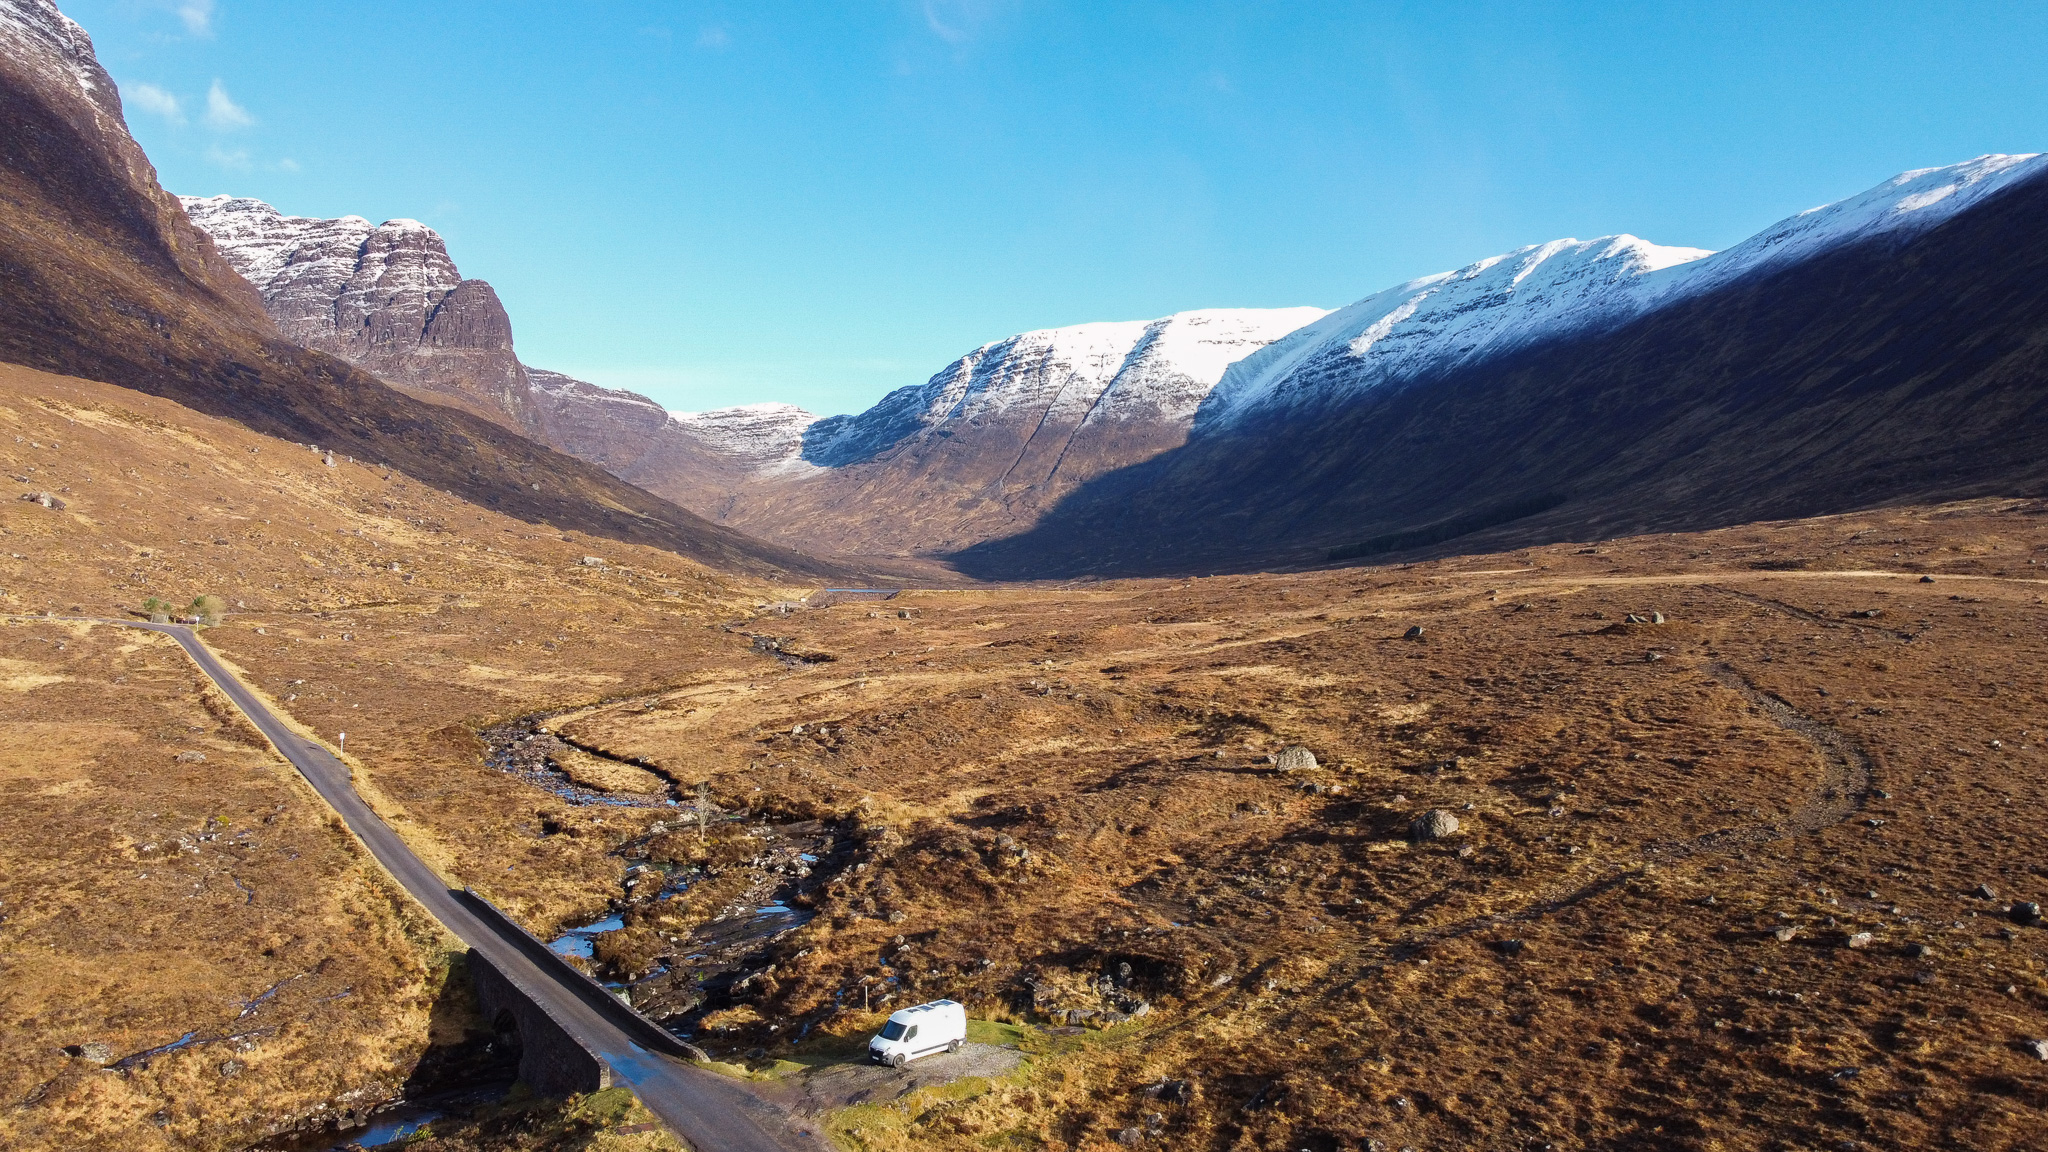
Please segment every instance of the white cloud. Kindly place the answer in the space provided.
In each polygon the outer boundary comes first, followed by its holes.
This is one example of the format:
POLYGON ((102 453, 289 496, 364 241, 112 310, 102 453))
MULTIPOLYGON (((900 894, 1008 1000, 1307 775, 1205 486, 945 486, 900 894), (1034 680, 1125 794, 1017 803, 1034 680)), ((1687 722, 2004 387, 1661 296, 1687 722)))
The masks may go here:
POLYGON ((250 155, 245 149, 227 150, 216 144, 209 146, 205 154, 206 160, 218 166, 235 172, 247 172, 254 166, 250 155))
POLYGON ((927 28, 938 38, 955 47, 960 47, 978 39, 986 27, 1006 14, 1014 7, 1010 0, 923 0, 922 10, 927 28))
POLYGON ((176 96, 157 86, 140 82, 128 89, 125 94, 132 105, 144 111, 162 118, 172 124, 184 124, 185 118, 181 104, 176 96))
POLYGON ((731 36, 725 27, 717 25, 703 27, 698 34, 695 41, 697 47, 716 50, 723 50, 731 45, 731 36))
POLYGON ((208 36, 212 34, 211 22, 214 6, 214 0, 179 0, 175 8, 176 13, 185 26, 188 32, 196 36, 208 36))
POLYGON ((287 157, 278 161, 277 168, 282 171, 290 173, 297 173, 301 171, 301 166, 296 160, 287 157))
POLYGON ((256 122, 253 116, 243 107, 230 98, 219 79, 214 79, 208 93, 205 121, 209 127, 222 131, 251 127, 256 122))
MULTIPOLYGON (((938 11, 938 4, 931 0, 925 0, 923 11, 928 28, 937 36, 949 43, 957 45, 969 39, 972 33, 966 28, 949 23, 942 19, 938 11)), ((964 11, 958 15, 968 15, 964 11)))

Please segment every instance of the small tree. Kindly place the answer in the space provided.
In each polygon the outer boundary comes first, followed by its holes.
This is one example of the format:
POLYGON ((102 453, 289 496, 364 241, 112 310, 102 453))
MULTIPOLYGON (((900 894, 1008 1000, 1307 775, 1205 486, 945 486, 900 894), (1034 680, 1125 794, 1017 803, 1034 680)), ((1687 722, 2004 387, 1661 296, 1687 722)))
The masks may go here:
POLYGON ((217 626, 226 612, 225 602, 219 597, 209 594, 203 594, 194 598, 189 607, 189 612, 200 623, 207 626, 217 626))
POLYGON ((170 613, 174 607, 171 603, 153 595, 146 598, 142 604, 142 610, 152 622, 161 623, 168 622, 170 613))

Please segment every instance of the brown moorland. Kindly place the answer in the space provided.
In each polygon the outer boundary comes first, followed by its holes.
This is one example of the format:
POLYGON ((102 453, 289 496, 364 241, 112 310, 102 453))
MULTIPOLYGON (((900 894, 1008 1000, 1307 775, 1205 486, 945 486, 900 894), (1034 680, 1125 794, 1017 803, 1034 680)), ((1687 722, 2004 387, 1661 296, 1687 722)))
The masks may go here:
MULTIPOLYGON (((626 927, 599 942, 599 964, 691 974, 689 943, 760 882, 777 837, 819 848, 765 880, 811 920, 708 983, 680 1020, 732 1058, 817 1060, 874 1025, 880 1008, 951 994, 979 1015, 1027 1023, 1022 1071, 855 1108, 830 1121, 851 1147, 1093 1147, 1124 1138, 1184 1148, 1647 1147, 2029 1146, 2040 1125, 2048 1068, 2027 1045, 2048 1035, 2041 928, 2019 922, 2048 889, 2038 856, 2047 509, 2037 501, 1983 501, 1368 568, 1174 581, 971 588, 784 606, 799 590, 740 584, 670 554, 538 530, 407 481, 104 384, 0 369, 0 454, 25 493, 0 510, 0 578, 9 612, 105 615, 210 591, 231 609, 204 637, 285 713, 324 738, 346 728, 361 787, 448 876, 475 884, 542 932, 618 907, 626 927), (580 805, 488 764, 482 731, 544 714, 588 783, 667 788, 686 813, 700 780, 732 821, 694 848, 671 810, 580 805), (626 886, 628 858, 676 860, 689 887, 626 886), (1415 839, 1415 819, 1438 810, 1459 823, 1442 839, 1415 839), (1268 758, 1298 743, 1319 762, 1290 772, 1268 758)), ((271 755, 224 749, 128 786, 129 759, 87 741, 9 777, 9 862, 0 937, 11 972, 47 911, 56 862, 119 915, 158 916, 116 838, 51 851, 28 820, 158 835, 126 810, 236 822, 299 794, 271 755), (145 788, 225 790, 218 805, 150 798, 145 788), (60 778, 137 791, 114 806, 60 778)), ((334 981, 386 989, 352 1052, 287 1048, 310 1097, 401 1081, 424 1042, 434 953, 390 896, 337 955, 334 981)), ((8 1084, 58 1083, 8 1122, 53 1124, 48 1102, 97 1083, 53 1049, 99 1033, 168 1042, 194 1026, 188 1005, 260 994, 271 969, 250 958, 194 983, 62 1001, 9 1056, 8 1084)), ((125 635, 34 621, 7 632, 27 699, 144 748, 203 694, 162 654, 163 700, 36 676, 126 675, 125 635)), ((232 906, 216 872, 203 890, 229 917, 281 916, 260 894, 295 892, 285 931, 303 936, 371 891, 341 847, 298 881, 234 870, 260 902, 232 906)), ((190 1145, 228 1148, 271 1095, 234 1096, 233 1079, 170 1112, 190 1145)), ((137 930, 83 932, 62 964, 125 988, 152 958, 137 930)), ((218 1045, 159 1056, 152 1076, 218 1079, 218 1045)), ((118 1090, 134 1131, 173 1100, 131 1077, 118 1090)), ((220 919, 211 948, 260 941, 256 920, 220 919)), ((355 999, 303 1004, 275 997, 313 1029, 355 999)))
MULTIPOLYGON (((857 1109, 839 1119, 849 1147, 1102 1147, 1121 1139, 1178 1148, 1561 1147, 1646 1148, 2029 1147, 2040 1127, 2048 1069, 2029 1044, 2048 1036, 2043 929, 2023 921, 2048 888, 2039 856, 2048 506, 1994 502, 1894 511, 1376 568, 1152 583, 920 592, 766 618, 752 626, 814 661, 778 670, 706 667, 679 689, 551 718, 557 733, 788 821, 824 818, 835 846, 792 897, 816 914, 685 1019, 731 1027, 724 1050, 809 1059, 775 1039, 817 1030, 858 1037, 881 1018, 859 1010, 864 986, 881 1011, 941 995, 965 1000, 976 1014, 1083 1031, 1040 1035, 1033 1071, 981 1091, 857 1109), (1429 840, 1418 818, 1449 813, 1457 830, 1429 840), (1284 771, 1280 752, 1306 746, 1318 766, 1284 771)), ((687 976, 694 924, 728 897, 632 897, 617 954, 637 964, 664 951, 687 976)))

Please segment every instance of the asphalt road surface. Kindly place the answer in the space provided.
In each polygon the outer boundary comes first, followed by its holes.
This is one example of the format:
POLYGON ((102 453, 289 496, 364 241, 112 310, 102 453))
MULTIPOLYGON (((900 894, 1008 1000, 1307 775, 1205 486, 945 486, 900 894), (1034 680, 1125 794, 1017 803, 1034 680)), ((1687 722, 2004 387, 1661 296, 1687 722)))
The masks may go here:
POLYGON ((615 1080, 628 1084, 642 1101, 698 1152, 823 1152, 832 1146, 779 1109, 754 1096, 741 1083, 645 1049, 574 990, 530 959, 519 945, 463 905, 459 893, 415 855, 354 790, 349 768, 321 745, 300 736, 277 717, 200 642, 188 626, 112 620, 91 621, 147 629, 171 636, 201 669, 291 761, 390 874, 437 919, 611 1067, 615 1080))

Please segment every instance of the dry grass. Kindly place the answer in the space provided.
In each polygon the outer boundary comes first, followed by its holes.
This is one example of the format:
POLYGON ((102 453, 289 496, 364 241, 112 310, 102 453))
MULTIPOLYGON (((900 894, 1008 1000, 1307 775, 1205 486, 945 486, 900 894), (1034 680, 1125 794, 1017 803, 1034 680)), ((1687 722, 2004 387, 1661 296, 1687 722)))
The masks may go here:
POLYGON ((305 1115, 344 1092, 396 1088, 391 1075, 419 1055, 435 984, 429 967, 447 946, 437 930, 394 896, 384 878, 280 757, 208 708, 197 673, 167 638, 112 629, 15 622, 0 628, 0 653, 34 685, 15 697, 16 708, 0 750, 0 796, 7 832, 0 845, 0 1059, 0 1143, 13 1147, 238 1147, 264 1134, 264 1119, 305 1115), (59 1049, 100 1042, 121 1058, 175 1041, 191 1031, 201 1043, 115 1072, 59 1049))
MULTIPOLYGON (((2048 1076, 2018 1042, 2048 1035, 2040 928, 2005 928, 2004 904, 2048 896, 2035 829, 2043 791, 2045 533, 2039 504, 1985 502, 1335 572, 917 593, 720 626, 789 591, 737 585, 664 554, 543 533, 361 467, 323 468, 308 454, 117 390, 1 369, 0 454, 70 502, 63 512, 10 501, 0 513, 7 608, 112 611, 151 595, 222 594, 234 613, 207 638, 311 732, 346 730, 361 780, 427 855, 543 930, 621 898, 621 845, 639 841, 653 813, 573 807, 483 765, 478 727, 542 710, 580 746, 631 759, 755 816, 824 819, 839 847, 810 878, 811 924, 779 943, 740 997, 714 1001, 737 1052, 802 1030, 855 1035, 871 1020, 833 1007, 859 980, 895 980, 896 1004, 951 994, 984 1016, 1052 1023, 1056 1014, 1152 1010, 1107 1032, 1046 1036, 1023 1078, 878 1125, 867 1147, 1104 1147, 1126 1128, 1173 1148, 1558 1147, 1642 1148, 2029 1147, 2040 1126, 2048 1076), (1409 821, 1437 807, 1463 823, 1447 841, 1410 844, 1409 821), (1282 775, 1266 759, 1293 742, 1314 750, 1321 768, 1282 775), (754 635, 831 661, 792 667, 753 650, 754 635), (1163 1077, 1190 1082, 1184 1103, 1146 1096, 1163 1077), (88 404, 134 414, 87 427, 88 404)), ((305 1049, 289 1059, 307 1099, 401 1066, 409 987, 391 967, 360 1053, 305 1049)), ((10 778, 9 830, 32 818, 126 828, 90 784, 10 778)), ((288 930, 310 939, 324 916, 396 917, 390 895, 345 882, 341 856, 288 930)), ((66 843, 81 910, 129 898, 119 843, 66 843)), ((94 667, 15 646, 0 669, 35 697, 85 691, 94 667)), ((85 748, 146 746, 156 706, 103 695, 76 714, 107 725, 85 748)), ((62 996, 48 988, 4 1002, 112 1030, 121 1009, 62 996)), ((124 929, 81 935, 79 964, 119 970, 148 937, 124 929)), ((196 1005, 250 992, 195 967, 151 990, 196 1005)), ((719 882, 634 921, 683 929, 721 902, 719 882)), ((223 786, 212 754, 164 779, 183 798, 223 786)), ((195 1094, 199 1142, 229 1130, 226 1098, 195 1094)), ((61 974, 18 945, 15 895, 6 895, 6 964, 61 974)), ((166 798, 137 809, 203 817, 212 804, 166 798)), ((42 1103, 5 1122, 59 1124, 42 1103)), ((186 680, 190 711, 226 732, 186 680)), ((396 934, 388 963, 421 969, 396 934)))
POLYGON ((797 670, 742 665, 658 698, 585 712, 562 726, 580 742, 715 780, 721 796, 764 812, 833 813, 857 847, 811 897, 819 918, 780 946, 746 998, 769 1022, 856 1034, 867 1022, 832 1008, 862 977, 896 979, 897 1003, 954 995, 984 1014, 1038 1019, 1149 1004, 1153 1013, 1039 1064, 1031 1083, 870 1134, 866 1147, 957 1146, 993 1139, 1090 1148, 1157 1113, 1160 1146, 1277 1149, 1386 1146, 1832 1147, 1847 1139, 1892 1146, 2027 1147, 2048 1079, 2018 1042, 2048 1034, 2040 929, 2005 929, 2004 902, 2048 896, 2048 878, 2028 847, 2042 788, 2045 523, 2039 505, 1987 505, 1860 516, 1384 569, 1093 587, 908 594, 888 606, 844 605, 755 625, 835 661, 797 670), (1816 732, 1868 762, 1871 792, 1846 789, 1816 732), (1464 825, 1449 841, 1410 844, 1410 820, 1438 807, 1464 825), (1292 742, 1315 750, 1321 769, 1282 775, 1267 759, 1292 742), (1163 1077, 1192 1081, 1192 1102, 1165 1106, 1143 1092, 1163 1077))

